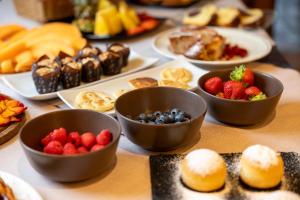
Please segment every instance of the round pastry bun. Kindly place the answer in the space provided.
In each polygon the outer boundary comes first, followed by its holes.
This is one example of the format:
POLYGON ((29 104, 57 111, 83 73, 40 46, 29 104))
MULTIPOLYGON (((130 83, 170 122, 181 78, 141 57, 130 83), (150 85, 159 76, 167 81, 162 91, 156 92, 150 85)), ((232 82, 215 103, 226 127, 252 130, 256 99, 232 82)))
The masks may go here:
POLYGON ((217 153, 211 150, 207 149, 199 149, 191 152, 185 157, 181 164, 181 176, 183 183, 192 189, 203 192, 207 192, 214 191, 221 188, 224 185, 227 173, 226 169, 226 165, 224 159, 217 153))
POLYGON ((241 157, 240 166, 240 177, 242 181, 253 188, 264 189, 272 188, 278 185, 281 181, 282 177, 284 173, 284 164, 280 154, 276 152, 272 149, 266 146, 260 145, 254 145, 247 148, 243 153, 241 157))

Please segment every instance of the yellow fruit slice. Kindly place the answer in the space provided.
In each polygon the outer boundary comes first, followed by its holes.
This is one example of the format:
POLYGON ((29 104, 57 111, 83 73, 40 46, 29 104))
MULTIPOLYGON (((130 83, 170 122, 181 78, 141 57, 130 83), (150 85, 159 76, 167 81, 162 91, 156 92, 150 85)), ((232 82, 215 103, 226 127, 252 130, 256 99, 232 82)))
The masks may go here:
POLYGON ((102 16, 101 12, 98 11, 96 15, 95 23, 95 27, 94 34, 97 35, 101 36, 105 36, 110 34, 107 22, 106 22, 104 17, 102 16))

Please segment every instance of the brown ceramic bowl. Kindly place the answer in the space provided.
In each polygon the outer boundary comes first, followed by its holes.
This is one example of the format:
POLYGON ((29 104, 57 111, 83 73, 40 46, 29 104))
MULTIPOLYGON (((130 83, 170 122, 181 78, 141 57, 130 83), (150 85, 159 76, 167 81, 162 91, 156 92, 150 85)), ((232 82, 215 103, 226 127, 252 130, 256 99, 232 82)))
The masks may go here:
POLYGON ((179 89, 168 87, 153 87, 151 88, 146 88, 134 90, 124 94, 117 99, 115 106, 116 113, 119 121, 125 134, 129 140, 143 148, 153 151, 166 151, 174 149, 186 143, 190 139, 194 138, 198 134, 200 134, 200 128, 207 110, 206 102, 198 95, 192 92, 186 91, 179 89), (133 120, 133 118, 144 112, 166 111, 173 108, 177 108, 191 115, 191 119, 190 122, 185 122, 181 123, 157 125, 141 123, 137 121, 133 120))
POLYGON ((65 110, 48 113, 37 117, 27 122, 21 130, 20 135, 21 144, 30 163, 33 167, 36 170, 41 174, 55 181, 64 182, 71 182, 84 180, 101 174, 111 168, 116 160, 116 151, 121 131, 120 125, 118 123, 115 119, 107 115, 92 111, 86 110, 78 110, 65 110), (44 136, 52 130, 59 127, 63 127, 70 131, 75 130, 81 133, 90 131, 96 134, 103 129, 109 129, 113 135, 113 141, 104 148, 98 151, 84 154, 66 156, 68 155, 54 155, 43 153, 41 148, 40 141, 44 136))
POLYGON ((276 106, 280 98, 283 91, 283 86, 281 82, 277 79, 267 74, 258 72, 254 72, 255 76, 255 85, 259 87, 267 96, 267 98, 263 100, 256 101, 234 100, 226 99, 217 97, 208 93, 204 89, 204 85, 205 81, 214 76, 218 76, 224 81, 229 80, 229 75, 232 70, 222 70, 220 71, 214 71, 203 75, 198 81, 198 87, 200 91, 200 95, 205 99, 208 105, 208 110, 209 114, 217 120, 221 122, 233 125, 237 125, 241 126, 252 125, 263 122, 271 116, 275 112, 276 106))

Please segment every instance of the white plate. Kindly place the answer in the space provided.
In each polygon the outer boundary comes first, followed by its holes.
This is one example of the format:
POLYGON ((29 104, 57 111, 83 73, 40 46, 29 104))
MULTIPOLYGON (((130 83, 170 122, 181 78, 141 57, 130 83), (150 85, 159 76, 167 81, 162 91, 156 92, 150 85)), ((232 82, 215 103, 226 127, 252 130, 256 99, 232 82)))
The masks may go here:
MULTIPOLYGON (((200 76, 201 76, 209 71, 201 69, 190 63, 182 59, 178 59, 167 63, 157 67, 138 72, 134 74, 127 75, 117 79, 82 88, 66 90, 64 91, 59 91, 58 94, 62 101, 67 104, 70 108, 75 109, 76 107, 74 101, 77 94, 82 91, 97 91, 106 93, 113 96, 114 92, 115 92, 121 89, 132 89, 128 83, 129 80, 134 79, 140 77, 151 77, 155 79, 161 80, 160 73, 164 68, 171 67, 182 67, 190 71, 193 75, 192 81, 189 84, 193 89, 197 87, 197 82, 200 76)), ((114 109, 110 111, 106 112, 106 114, 110 114, 114 113, 114 109)))
POLYGON ((1 171, 0 172, 0 178, 2 178, 7 185, 12 189, 15 196, 17 200, 41 200, 43 199, 37 191, 30 185, 24 181, 17 177, 8 173, 1 171))
POLYGON ((267 40, 260 36, 245 30, 230 28, 222 28, 210 27, 218 32, 218 33, 226 38, 226 42, 232 44, 236 44, 243 48, 247 49, 248 53, 247 57, 231 60, 209 61, 190 59, 182 55, 174 54, 170 49, 169 37, 172 33, 177 32, 181 29, 180 28, 176 28, 162 33, 157 36, 154 40, 152 45, 155 50, 159 53, 167 57, 172 58, 176 58, 181 57, 192 63, 205 67, 212 69, 237 65, 254 61, 264 57, 269 54, 272 48, 272 45, 269 40, 267 40))
MULTIPOLYGON (((57 93, 56 92, 44 94, 39 94, 36 90, 31 74, 31 72, 25 72, 27 73, 13 74, 15 75, 3 76, 2 78, 5 84, 11 88, 13 90, 22 96, 29 99, 36 100, 43 100, 55 98, 57 97, 57 93)), ((77 88, 84 87, 88 85, 92 85, 119 77, 124 75, 138 71, 146 68, 152 65, 158 61, 158 59, 156 58, 152 58, 144 57, 132 51, 131 52, 130 57, 128 63, 128 65, 122 69, 122 73, 117 75, 111 76, 103 76, 102 75, 101 80, 85 84, 83 82, 82 85, 77 87, 77 88)))

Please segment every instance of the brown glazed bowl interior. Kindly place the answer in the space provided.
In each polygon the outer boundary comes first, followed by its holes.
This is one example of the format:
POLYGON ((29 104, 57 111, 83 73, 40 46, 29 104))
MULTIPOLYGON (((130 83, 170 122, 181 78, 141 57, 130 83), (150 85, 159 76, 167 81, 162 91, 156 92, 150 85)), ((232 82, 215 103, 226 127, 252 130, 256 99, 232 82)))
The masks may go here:
POLYGON ((118 123, 115 119, 107 115, 92 111, 75 109, 76 110, 66 110, 51 112, 37 117, 31 120, 24 125, 20 132, 20 140, 26 156, 33 168, 46 177, 55 181, 64 182, 71 182, 84 180, 99 175, 112 167, 116 159, 116 151, 121 131, 120 125, 118 123), (43 153, 40 141, 44 136, 54 129, 59 127, 63 127, 67 129, 67 131, 77 131, 81 134, 88 131, 97 134, 104 129, 109 129, 113 135, 113 141, 104 148, 98 151, 84 154, 72 155, 54 155, 43 153))
POLYGON ((224 123, 241 126, 252 125, 264 122, 267 119, 274 113, 279 100, 283 91, 283 86, 281 82, 277 79, 267 74, 258 72, 254 72, 255 76, 255 85, 259 87, 267 96, 267 98, 263 100, 255 101, 235 100, 220 98, 215 96, 208 93, 204 90, 204 85, 205 81, 214 76, 218 76, 224 81, 229 80, 229 75, 232 70, 222 70, 220 71, 215 71, 205 74, 199 79, 198 83, 198 87, 200 91, 200 95, 205 99, 208 105, 208 110, 209 114, 217 120, 224 123))
POLYGON ((170 87, 152 87, 150 88, 145 88, 134 90, 124 94, 118 98, 115 104, 115 108, 118 119, 122 127, 122 129, 129 140, 143 148, 153 151, 167 151, 178 147, 188 141, 188 139, 194 138, 196 135, 201 133, 199 131, 207 109, 205 101, 197 94, 187 91, 170 87), (177 108, 191 115, 192 119, 188 122, 172 124, 167 124, 159 125, 141 123, 132 119, 136 118, 139 114, 159 111, 166 111, 173 108, 177 108))

